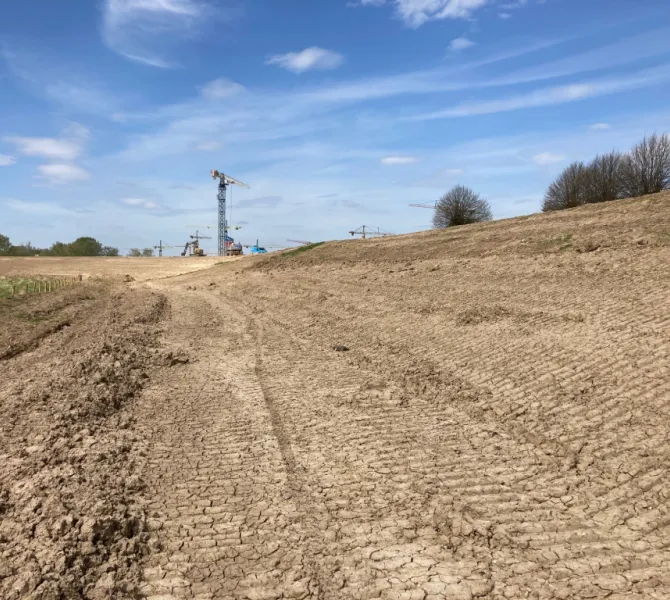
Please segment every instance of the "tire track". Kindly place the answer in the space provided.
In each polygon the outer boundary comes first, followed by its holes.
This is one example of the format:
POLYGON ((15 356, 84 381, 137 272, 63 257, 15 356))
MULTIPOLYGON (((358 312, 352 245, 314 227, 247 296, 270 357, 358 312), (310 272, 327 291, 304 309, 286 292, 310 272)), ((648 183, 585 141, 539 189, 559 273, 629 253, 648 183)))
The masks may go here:
MULTIPOLYGON (((652 507, 668 502, 660 496, 667 469, 649 484, 644 469, 623 479, 620 468, 633 458, 638 462, 650 449, 649 466, 668 453, 668 444, 653 449, 634 423, 626 403, 629 397, 642 398, 635 411, 663 408, 668 385, 635 366, 631 371, 631 355, 657 367, 667 345, 660 336, 665 320, 643 314, 644 332, 629 327, 626 334, 593 341, 590 327, 545 317, 541 319, 552 327, 551 337, 504 340, 504 347, 493 338, 483 351, 466 337, 472 334, 452 327, 431 330, 408 318, 389 298, 382 312, 367 301, 355 306, 342 301, 340 289, 350 284, 331 271, 321 278, 312 278, 310 290, 295 281, 295 273, 288 273, 285 281, 275 274, 272 287, 260 287, 260 282, 225 291, 230 298, 246 297, 255 315, 279 330, 281 340, 293 335, 299 345, 326 348, 335 341, 357 340, 349 361, 356 369, 398 385, 418 411, 417 399, 423 395, 428 403, 447 404, 463 411, 459 419, 473 419, 480 428, 527 445, 523 451, 499 447, 504 456, 531 455, 533 462, 520 461, 518 470, 523 474, 516 483, 499 486, 504 470, 499 467, 488 481, 475 481, 472 487, 455 487, 458 496, 496 524, 500 542, 501 579, 520 595, 537 592, 530 574, 541 570, 553 587, 540 597, 602 597, 618 593, 646 597, 646 590, 669 585, 658 578, 668 560, 667 546, 652 532, 665 528, 663 515, 651 515, 633 528, 629 516, 607 510, 619 503, 628 506, 638 498, 652 507), (581 350, 559 343, 575 327, 585 327, 581 350), (550 358, 549 369, 517 368, 538 355, 550 358), (441 373, 450 368, 460 373, 449 385, 440 387, 441 373), (603 385, 606 377, 623 377, 634 372, 637 380, 603 385), (454 337, 454 331, 463 343, 437 347, 436 340, 454 337), (382 329, 376 326, 390 313, 398 316, 382 329), (594 573, 615 569, 617 576, 594 578, 594 573), (586 395, 579 388, 595 378, 597 394, 587 384, 586 395), (518 564, 526 564, 527 571, 510 578, 518 564), (416 369, 418 356, 423 365, 434 363, 434 369, 416 369), (535 533, 520 526, 530 521, 539 528, 535 533), (612 352, 612 348, 629 348, 630 355, 612 352), (616 447, 619 455, 604 456, 616 447)), ((477 458, 463 453, 463 440, 451 449, 462 449, 456 460, 436 466, 440 473, 456 470, 458 479, 468 475, 459 465, 477 458)), ((605 303, 622 307, 607 316, 614 322, 636 321, 640 313, 613 298, 605 303)), ((667 442, 662 419, 652 424, 653 438, 667 442)), ((390 448, 398 447, 398 439, 385 437, 381 427, 377 437, 390 448)), ((580 302, 561 305, 577 312, 591 299, 586 295, 580 302)), ((286 402, 281 412, 301 413, 286 402)), ((390 468, 395 460, 380 461, 381 468, 390 468)), ((374 457, 375 448, 367 445, 365 455, 374 457)), ((371 410, 368 398, 356 405, 371 410)), ((491 329, 484 323, 482 333, 491 329)))
POLYGON ((264 396, 254 373, 254 343, 239 322, 211 310, 204 295, 199 294, 174 300, 174 322, 168 326, 171 343, 186 346, 191 343, 193 331, 207 332, 189 350, 196 360, 154 388, 144 399, 144 421, 155 426, 154 439, 149 459, 152 475, 149 485, 151 502, 147 507, 156 536, 162 548, 146 567, 144 595, 155 600, 186 598, 297 598, 318 597, 318 588, 304 551, 304 535, 288 483, 290 477, 277 440, 274 435, 264 396))

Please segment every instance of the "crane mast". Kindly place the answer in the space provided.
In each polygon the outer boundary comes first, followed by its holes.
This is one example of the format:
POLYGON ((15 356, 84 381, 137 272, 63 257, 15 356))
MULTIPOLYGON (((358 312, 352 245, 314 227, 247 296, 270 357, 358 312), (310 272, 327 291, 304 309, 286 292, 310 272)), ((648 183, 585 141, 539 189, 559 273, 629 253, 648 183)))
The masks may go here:
POLYGON ((219 179, 218 192, 218 256, 228 256, 226 243, 228 236, 228 225, 226 211, 226 205, 227 189, 228 185, 234 184, 249 189, 249 186, 239 181, 216 170, 212 170, 211 175, 213 179, 219 179))
POLYGON ((221 177, 219 181, 218 192, 218 256, 226 256, 227 252, 226 245, 226 239, 228 236, 228 230, 226 214, 226 201, 227 185, 224 177, 221 177))

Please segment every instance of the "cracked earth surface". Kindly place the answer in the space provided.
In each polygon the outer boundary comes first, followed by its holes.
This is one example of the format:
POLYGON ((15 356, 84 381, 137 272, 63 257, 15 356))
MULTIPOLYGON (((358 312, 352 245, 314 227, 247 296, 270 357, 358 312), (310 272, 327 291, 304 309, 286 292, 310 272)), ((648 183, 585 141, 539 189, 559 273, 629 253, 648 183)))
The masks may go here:
POLYGON ((645 216, 625 203, 626 219, 593 211, 541 221, 517 222, 508 234, 491 225, 472 230, 470 244, 455 252, 452 244, 429 237, 325 246, 295 258, 263 260, 244 268, 240 262, 150 285, 169 297, 172 312, 165 326, 165 343, 192 358, 183 368, 166 370, 144 394, 137 409, 140 420, 152 430, 146 500, 150 527, 162 546, 145 564, 143 595, 153 599, 335 599, 670 598, 670 431, 670 247, 654 241, 651 225, 670 232, 668 202, 647 205, 645 216), (553 239, 548 223, 559 233, 569 227, 577 249, 558 251, 518 244, 544 226, 544 236, 553 239), (580 252, 578 244, 592 239, 594 213, 611 244, 595 251, 580 252), (641 244, 640 231, 652 237, 641 244))

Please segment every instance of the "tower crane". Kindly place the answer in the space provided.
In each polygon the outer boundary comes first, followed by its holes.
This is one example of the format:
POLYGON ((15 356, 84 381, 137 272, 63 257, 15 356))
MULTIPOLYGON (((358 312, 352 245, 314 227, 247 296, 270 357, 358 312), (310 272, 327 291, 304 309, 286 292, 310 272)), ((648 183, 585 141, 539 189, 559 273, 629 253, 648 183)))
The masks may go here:
POLYGON ((287 239, 288 242, 295 243, 302 245, 309 245, 313 243, 309 241, 307 241, 299 240, 287 239))
POLYGON ((159 251, 159 257, 163 257, 163 249, 168 248, 172 248, 176 247, 172 245, 167 245, 163 244, 161 239, 158 246, 154 246, 154 249, 158 249, 159 251))
POLYGON ((392 233, 385 231, 378 227, 372 227, 364 225, 357 229, 349 232, 352 236, 360 235, 364 239, 371 237, 384 237, 393 235, 392 233))
POLYGON ((219 256, 227 256, 228 253, 226 244, 228 236, 228 231, 229 227, 226 216, 226 199, 227 187, 233 184, 250 190, 248 185, 222 173, 217 170, 211 170, 212 179, 219 179, 218 192, 218 252, 219 256))
POLYGON ((437 206, 437 202, 433 203, 435 204, 409 204, 410 207, 414 207, 430 209, 435 209, 437 206))

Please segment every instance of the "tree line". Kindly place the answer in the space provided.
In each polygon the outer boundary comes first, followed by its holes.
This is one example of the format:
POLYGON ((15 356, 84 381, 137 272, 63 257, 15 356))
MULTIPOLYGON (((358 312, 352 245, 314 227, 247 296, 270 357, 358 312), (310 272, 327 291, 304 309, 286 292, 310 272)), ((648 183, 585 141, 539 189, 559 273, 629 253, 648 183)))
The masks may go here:
POLYGON ((138 248, 131 248, 128 253, 128 257, 154 257, 154 250, 151 248, 145 248, 141 250, 138 248))
MULTIPOLYGON (((670 190, 670 134, 654 134, 646 137, 625 154, 615 150, 597 156, 589 163, 575 162, 568 166, 547 189, 541 209, 546 212, 572 208, 586 204, 638 197, 670 190)), ((441 197, 436 203, 433 216, 433 228, 443 228, 488 221, 493 218, 490 203, 470 188, 458 184, 441 197)))
POLYGON ((0 234, 0 256, 57 256, 61 257, 72 256, 119 256, 119 249, 109 246, 105 246, 93 237, 81 237, 70 243, 55 242, 48 248, 39 248, 34 246, 29 242, 18 245, 13 245, 7 236, 0 234))
POLYGON ((546 212, 566 209, 592 203, 597 203, 658 193, 670 189, 670 136, 654 134, 646 137, 626 154, 614 150, 608 153, 596 156, 590 163, 574 162, 566 168, 549 187, 543 201, 542 210, 546 212))

